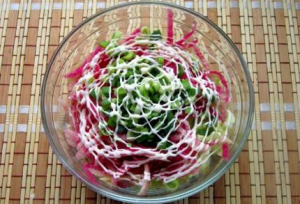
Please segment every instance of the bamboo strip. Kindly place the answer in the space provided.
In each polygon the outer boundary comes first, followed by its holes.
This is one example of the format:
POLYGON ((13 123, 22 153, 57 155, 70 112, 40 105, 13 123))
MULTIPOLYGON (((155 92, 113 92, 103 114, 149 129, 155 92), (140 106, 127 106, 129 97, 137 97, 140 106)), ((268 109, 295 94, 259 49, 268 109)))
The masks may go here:
MULTIPOLYGON (((263 188, 264 181, 262 178, 264 173, 263 164, 262 166, 263 161, 263 157, 259 160, 258 154, 262 155, 262 151, 261 144, 261 132, 260 125, 256 131, 252 131, 248 140, 249 142, 249 151, 250 163, 250 175, 251 179, 250 180, 253 187, 251 188, 252 196, 252 201, 255 203, 265 203, 266 199, 265 196, 265 192, 263 188), (258 170, 261 163, 261 171, 258 170)), ((242 48, 243 54, 246 53, 247 57, 248 65, 250 73, 252 77, 254 89, 255 99, 255 111, 254 120, 259 124, 261 119, 260 118, 259 109, 258 84, 257 79, 256 58, 254 53, 256 53, 254 37, 253 18, 252 10, 252 6, 251 2, 247 2, 247 8, 243 8, 244 17, 244 21, 245 28, 242 32, 245 36, 244 38, 246 46, 242 48)), ((240 5, 244 2, 240 1, 240 5)))
POLYGON ((25 12, 23 10, 23 2, 21 2, 18 12, 18 18, 16 35, 15 42, 13 49, 12 66, 9 84, 9 94, 7 100, 7 107, 13 106, 17 108, 12 115, 8 110, 6 114, 6 124, 11 123, 13 124, 11 133, 8 129, 5 129, 4 138, 3 142, 7 144, 3 145, 2 154, 1 164, 3 164, 4 172, 1 170, 3 180, 1 184, 2 188, 1 194, 4 195, 5 191, 5 196, 1 198, 1 203, 9 203, 10 196, 12 185, 15 185, 11 182, 12 178, 12 165, 14 157, 16 137, 16 130, 17 126, 19 105, 20 97, 21 83, 23 75, 23 71, 21 67, 24 65, 24 57, 25 53, 23 48, 26 44, 27 36, 27 30, 25 27, 29 25, 26 22, 25 24, 26 12, 30 12, 30 10, 25 12), (2 159, 5 158, 5 160, 2 159))
MULTIPOLYGON (((291 196, 286 194, 288 191, 285 189, 290 189, 289 176, 282 176, 289 174, 289 170, 284 167, 283 155, 286 150, 285 147, 285 142, 282 138, 283 131, 279 130, 276 131, 276 121, 280 121, 280 116, 278 112, 275 112, 275 107, 271 105, 272 128, 274 153, 275 163, 275 170, 277 189, 277 203, 291 203, 286 198, 291 196)), ((282 93, 280 80, 277 79, 276 71, 280 70, 279 64, 280 58, 279 59, 277 32, 275 28, 276 26, 274 10, 273 5, 273 1, 270 4, 270 9, 266 10, 267 18, 267 25, 263 25, 268 27, 268 33, 269 43, 265 45, 270 48, 270 53, 266 53, 266 55, 270 55, 269 59, 270 59, 269 79, 270 89, 270 103, 273 104, 278 103, 280 99, 280 96, 282 93)), ((279 109, 282 114, 283 111, 281 105, 279 109)), ((281 100, 280 104, 284 102, 281 100)))
MULTIPOLYGON (((286 165, 284 169, 289 169, 289 166, 292 166, 296 161, 298 165, 298 174, 299 176, 300 164, 300 132, 299 109, 299 103, 300 99, 299 88, 299 73, 300 75, 299 67, 300 57, 299 52, 300 54, 299 45, 300 47, 299 38, 299 31, 297 26, 299 22, 296 15, 296 9, 295 11, 296 6, 294 1, 284 0, 284 8, 285 26, 288 44, 289 56, 289 64, 291 77, 290 79, 292 90, 288 90, 292 92, 290 101, 294 104, 294 116, 296 124, 296 128, 294 132, 295 139, 297 139, 298 153, 298 157, 295 158, 297 161, 288 157, 290 149, 290 145, 285 143, 286 147, 285 156, 284 160, 286 165), (285 6, 287 3, 291 5, 290 10, 285 6)), ((298 181, 291 179, 289 173, 291 173, 292 169, 290 169, 291 171, 285 174, 287 181, 291 186, 292 189, 287 189, 287 199, 288 203, 292 203, 292 197, 291 192, 294 188, 296 192, 300 190, 297 186, 298 181)), ((282 123, 285 121, 285 116, 283 112, 281 115, 282 123)), ((286 136, 289 131, 285 130, 284 133, 285 139, 291 139, 286 136)), ((282 124, 283 130, 286 127, 282 124)), ((285 100, 281 98, 281 102, 285 100)))
MULTIPOLYGON (((32 124, 36 124, 36 131, 34 132, 28 131, 26 136, 26 140, 31 141, 24 146, 26 146, 25 159, 28 158, 27 160, 24 160, 23 173, 23 178, 26 179, 26 188, 21 190, 21 200, 27 203, 33 203, 33 199, 35 196, 35 184, 38 149, 39 133, 41 122, 41 117, 40 113, 34 113, 33 106, 39 106, 40 93, 41 79, 41 73, 43 69, 42 66, 47 66, 40 59, 43 55, 41 57, 40 53, 36 52, 35 57, 34 72, 35 73, 33 76, 35 84, 32 87, 30 101, 30 110, 29 115, 28 126, 31 126, 32 124)), ((44 30, 45 25, 41 19, 39 22, 40 27, 39 28, 39 35, 37 40, 38 44, 37 44, 43 52, 44 48, 46 39, 41 35, 45 35, 44 30)), ((44 12, 45 3, 44 2, 41 6, 40 18, 46 17, 44 18, 47 19, 47 11, 44 12)), ((31 6, 31 4, 28 5, 31 6)))

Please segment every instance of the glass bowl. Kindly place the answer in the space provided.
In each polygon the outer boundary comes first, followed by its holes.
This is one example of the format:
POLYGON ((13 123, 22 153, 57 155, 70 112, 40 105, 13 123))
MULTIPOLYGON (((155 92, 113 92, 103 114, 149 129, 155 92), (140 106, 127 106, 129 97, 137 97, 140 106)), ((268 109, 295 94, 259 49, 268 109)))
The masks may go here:
POLYGON ((252 122, 254 101, 253 103, 253 88, 249 72, 243 57, 229 37, 218 27, 204 16, 190 10, 172 4, 160 2, 133 2, 113 7, 92 16, 84 21, 68 34, 56 50, 49 64, 43 81, 41 105, 43 125, 49 142, 53 150, 64 166, 75 176, 90 188, 96 192, 113 199, 130 203, 160 203, 169 202, 193 195, 211 185, 226 172, 236 159, 241 151, 248 137, 252 122), (76 151, 68 145, 63 133, 68 123, 68 114, 62 106, 61 100, 66 100, 68 95, 67 82, 64 75, 79 66, 100 41, 110 38, 115 31, 120 31, 126 34, 130 34, 134 30, 139 27, 148 26, 152 29, 160 29, 163 33, 163 37, 166 37, 167 29, 167 12, 170 8, 174 14, 174 38, 178 39, 191 30, 193 23, 196 23, 196 32, 194 36, 198 39, 198 43, 205 51, 205 55, 213 69, 220 69, 218 64, 222 64, 223 70, 221 70, 231 85, 231 95, 232 99, 229 107, 236 119, 234 127, 229 131, 230 139, 234 142, 230 145, 229 158, 226 162, 222 157, 212 158, 208 168, 197 177, 182 185, 174 192, 166 192, 160 189, 151 191, 145 196, 137 196, 133 189, 123 189, 115 187, 111 187, 100 181, 91 181, 83 169, 82 162, 75 158, 76 151))

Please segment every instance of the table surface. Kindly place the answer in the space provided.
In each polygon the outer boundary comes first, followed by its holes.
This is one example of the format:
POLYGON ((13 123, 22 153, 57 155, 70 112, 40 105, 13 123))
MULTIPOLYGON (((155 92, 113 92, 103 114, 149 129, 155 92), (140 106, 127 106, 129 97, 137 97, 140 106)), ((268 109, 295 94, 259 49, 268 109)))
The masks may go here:
MULTIPOLYGON (((241 204, 277 203, 300 204, 300 122, 299 118, 300 106, 300 44, 299 40, 300 10, 300 2, 287 0, 281 1, 200 1, 196 0, 190 1, 179 0, 174 2, 203 14, 220 26, 234 41, 242 53, 248 64, 254 86, 255 106, 254 124, 247 143, 239 158, 227 173, 213 185, 202 192, 175 203, 192 203, 241 204)), ((47 63, 59 43, 68 32, 84 19, 93 14, 106 8, 123 2, 116 0, 109 1, 85 0, 77 0, 73 2, 50 0, 43 2, 35 1, 24 3, 13 0, 0 0, 0 160, 0 203, 120 203, 104 197, 93 192, 68 173, 51 150, 48 144, 41 124, 40 97, 41 86, 47 63)))

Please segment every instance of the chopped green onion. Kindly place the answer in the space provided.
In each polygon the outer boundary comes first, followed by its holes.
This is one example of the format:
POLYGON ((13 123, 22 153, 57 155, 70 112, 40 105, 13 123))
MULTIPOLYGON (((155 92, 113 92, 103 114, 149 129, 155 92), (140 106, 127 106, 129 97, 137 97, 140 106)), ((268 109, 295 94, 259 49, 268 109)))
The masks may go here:
POLYGON ((163 65, 164 63, 164 58, 163 57, 159 57, 158 56, 157 61, 160 65, 163 65))
POLYGON ((101 89, 98 87, 96 87, 96 88, 92 90, 90 94, 92 98, 96 99, 94 100, 99 100, 100 99, 102 94, 101 93, 101 89))
POLYGON ((160 95, 159 94, 155 94, 151 96, 151 100, 155 103, 158 103, 160 99, 160 95))
POLYGON ((120 80, 119 76, 115 76, 112 81, 111 84, 114 88, 114 86, 120 87, 116 85, 118 85, 118 82, 120 82, 120 80))
POLYGON ((119 97, 122 98, 126 96, 127 92, 124 88, 118 88, 118 91, 117 92, 119 97))
POLYGON ((149 27, 148 26, 144 26, 141 28, 141 32, 144 34, 149 35, 151 32, 149 27))
POLYGON ((132 78, 128 80, 127 83, 130 85, 134 84, 134 78, 132 78))
POLYGON ((135 53, 132 51, 131 51, 127 52, 127 53, 124 57, 123 55, 123 59, 127 61, 131 60, 135 57, 135 53))
POLYGON ((114 66, 116 65, 114 63, 112 64, 113 66, 108 66, 107 69, 110 75, 111 74, 116 72, 116 68, 114 66))
POLYGON ((149 98, 148 92, 147 91, 144 86, 140 86, 139 89, 140 92, 142 96, 146 97, 144 98, 149 98))
POLYGON ((93 89, 90 94, 92 97, 93 98, 96 100, 98 97, 97 98, 95 89, 93 89))
POLYGON ((110 134, 105 130, 107 129, 102 128, 101 130, 100 128, 99 135, 100 136, 106 136, 110 134))
POLYGON ((122 59, 118 59, 118 64, 121 64, 126 62, 122 59))
POLYGON ((155 77, 161 72, 156 68, 153 68, 149 71, 151 72, 149 73, 155 77))
POLYGON ((185 113, 187 114, 190 114, 192 111, 192 109, 193 108, 189 107, 185 109, 185 113))
POLYGON ((188 80, 184 79, 182 79, 181 82, 182 85, 185 90, 191 89, 190 88, 191 86, 188 80))
POLYGON ((107 121, 108 126, 113 127, 117 126, 116 125, 117 120, 117 116, 111 116, 113 117, 109 117, 108 122, 107 121))
POLYGON ((159 113, 157 112, 153 112, 155 111, 151 112, 150 117, 152 118, 160 116, 159 115, 159 113))
POLYGON ((190 97, 192 97, 196 95, 196 89, 192 88, 188 89, 187 91, 190 97))
POLYGON ((167 190, 170 191, 174 191, 178 189, 179 185, 179 184, 178 180, 174 180, 165 184, 167 190))
POLYGON ((126 136, 130 138, 135 137, 135 135, 132 131, 128 131, 126 135, 126 136))
POLYGON ((132 113, 133 112, 136 110, 137 104, 132 104, 129 109, 132 113))
POLYGON ((159 149, 163 150, 168 148, 171 144, 170 142, 166 141, 162 143, 158 146, 158 150, 159 149))
POLYGON ((102 41, 101 40, 100 45, 102 48, 106 48, 110 43, 110 41, 102 41))
POLYGON ((103 99, 102 103, 101 104, 101 105, 104 111, 105 110, 106 111, 110 109, 111 105, 111 102, 107 99, 103 99))
POLYGON ((178 73, 178 77, 181 78, 183 76, 184 72, 183 66, 180 64, 178 64, 179 69, 178 73))
POLYGON ((118 31, 117 31, 113 34, 112 39, 120 39, 122 36, 122 32, 118 31))
POLYGON ((171 108, 174 109, 175 109, 181 106, 181 104, 179 100, 177 100, 171 103, 171 108))
POLYGON ((152 85, 155 91, 159 92, 159 91, 161 88, 160 84, 156 82, 153 82, 152 85))
POLYGON ((201 127, 197 128, 197 134, 202 135, 206 135, 206 133, 208 137, 214 130, 214 127, 212 126, 199 126, 201 127))
POLYGON ((101 88, 101 91, 104 96, 109 97, 109 87, 105 86, 101 88))
POLYGON ((154 30, 150 36, 150 40, 161 40, 162 38, 162 34, 160 30, 154 30))
POLYGON ((132 69, 128 69, 126 75, 125 76, 129 78, 130 77, 134 75, 134 71, 132 69))

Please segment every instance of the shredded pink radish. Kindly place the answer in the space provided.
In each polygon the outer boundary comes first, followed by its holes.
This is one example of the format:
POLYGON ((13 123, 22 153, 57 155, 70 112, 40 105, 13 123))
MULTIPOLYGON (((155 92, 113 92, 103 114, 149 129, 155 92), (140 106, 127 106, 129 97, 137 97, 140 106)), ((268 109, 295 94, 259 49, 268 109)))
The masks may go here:
MULTIPOLYGON (((196 23, 193 23, 192 30, 188 33, 181 39, 176 42, 177 45, 182 46, 183 46, 184 42, 185 44, 186 42, 189 38, 193 36, 196 30, 196 23)), ((197 40, 196 38, 195 40, 197 40)))
POLYGON ((173 35, 174 35, 173 31, 174 27, 173 29, 174 19, 173 21, 174 16, 173 11, 170 9, 168 9, 168 25, 167 32, 168 30, 167 41, 168 43, 173 44, 173 35))
POLYGON ((72 78, 77 76, 81 76, 83 73, 83 66, 80 66, 80 67, 69 73, 64 76, 67 78, 72 78))
POLYGON ((228 85, 226 80, 222 74, 220 73, 222 72, 216 71, 210 71, 209 74, 212 75, 216 75, 220 80, 224 88, 224 95, 225 103, 228 103, 230 100, 230 94, 228 85))
POLYGON ((93 173, 90 171, 90 168, 88 168, 88 165, 84 165, 83 168, 84 171, 89 178, 91 182, 95 184, 96 182, 96 180, 93 173))
POLYGON ((209 70, 210 68, 209 64, 201 52, 198 46, 194 45, 193 48, 196 54, 199 58, 201 62, 205 69, 209 70))
POLYGON ((74 147, 76 147, 80 141, 80 138, 78 137, 78 133, 72 130, 68 129, 64 131, 64 132, 66 138, 66 142, 67 140, 68 144, 74 147))
POLYGON ((139 28, 138 28, 132 32, 126 39, 125 37, 125 42, 127 42, 131 40, 135 39, 135 37, 139 35, 141 33, 141 29, 139 28))
POLYGON ((222 146, 222 157, 227 160, 229 159, 229 145, 227 143, 223 143, 222 146))

